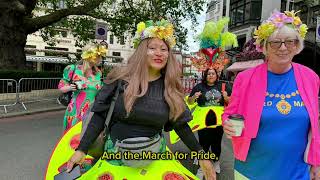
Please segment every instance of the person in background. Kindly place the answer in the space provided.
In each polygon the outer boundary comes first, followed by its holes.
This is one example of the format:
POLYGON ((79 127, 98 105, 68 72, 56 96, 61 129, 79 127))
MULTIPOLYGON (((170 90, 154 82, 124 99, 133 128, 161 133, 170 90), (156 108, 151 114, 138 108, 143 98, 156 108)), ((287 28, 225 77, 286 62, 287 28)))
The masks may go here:
POLYGON ((82 59, 79 63, 66 66, 63 72, 63 77, 60 81, 58 87, 61 92, 65 93, 69 91, 73 91, 72 99, 68 105, 66 110, 63 122, 63 129, 64 133, 74 125, 78 122, 82 120, 89 110, 94 101, 96 95, 102 86, 101 77, 101 72, 98 68, 97 65, 101 62, 102 58, 106 56, 107 52, 106 46, 89 44, 83 48, 82 59), (71 83, 69 83, 71 79, 71 83))
POLYGON ((307 26, 303 24, 294 11, 286 11, 283 13, 279 12, 275 12, 254 31, 256 41, 255 43, 257 50, 261 51, 266 55, 265 63, 253 68, 239 73, 235 79, 230 103, 225 110, 223 117, 223 122, 224 132, 232 141, 235 160, 234 168, 235 172, 235 179, 253 179, 266 180, 275 179, 305 180, 314 179, 319 180, 320 176, 319 168, 320 162, 320 144, 318 95, 320 82, 317 74, 307 67, 292 62, 293 57, 298 54, 303 50, 303 43, 307 30, 307 26), (235 137, 235 130, 232 124, 228 119, 229 115, 238 114, 244 116, 244 128, 240 136, 235 137))
MULTIPOLYGON (((120 80, 125 89, 121 91, 116 101, 112 119, 108 126, 109 132, 107 141, 108 145, 107 152, 113 152, 114 146, 116 142, 129 138, 140 137, 155 137, 162 133, 163 128, 166 131, 174 129, 182 140, 192 151, 203 152, 203 149, 194 136, 187 122, 191 120, 192 116, 183 99, 183 89, 180 80, 180 69, 178 63, 174 57, 171 49, 175 44, 173 24, 165 20, 155 22, 151 21, 139 23, 134 41, 136 49, 133 55, 129 58, 127 67, 121 67, 110 72, 107 77, 107 85, 104 85, 97 97, 92 110, 93 116, 76 151, 69 161, 68 166, 69 170, 76 164, 81 163, 87 152, 89 147, 104 128, 107 110, 110 105, 110 100, 120 80)), ((199 160, 200 165, 203 170, 207 180, 215 179, 215 173, 212 164, 209 160, 199 160)), ((121 166, 124 164, 120 161, 109 161, 115 165, 121 166)), ((161 143, 165 146, 165 142, 162 137, 161 143)))
MULTIPOLYGON (((226 84, 219 81, 221 72, 229 62, 224 49, 229 46, 238 47, 236 35, 229 32, 224 32, 224 27, 228 25, 229 19, 225 17, 216 22, 211 21, 207 22, 203 30, 199 36, 200 44, 200 49, 196 57, 191 57, 192 65, 196 67, 202 74, 202 82, 196 85, 192 90, 187 100, 189 105, 193 105, 197 101, 197 105, 193 112, 193 120, 198 126, 198 130, 199 142, 207 153, 211 148, 211 152, 215 154, 216 158, 214 161, 214 166, 217 173, 220 173, 220 165, 221 143, 223 132, 221 117, 218 116, 222 114, 224 107, 228 104, 231 91, 231 87, 226 84)), ((200 168, 197 173, 197 176, 201 179, 203 178, 203 174, 200 168)))
MULTIPOLYGON (((231 93, 231 89, 229 86, 226 90, 222 90, 222 83, 218 81, 219 77, 216 69, 207 69, 203 74, 203 78, 201 83, 197 84, 192 90, 190 94, 188 99, 188 103, 193 105, 196 101, 199 107, 214 106, 222 106, 226 105, 229 101, 229 97, 231 93)), ((218 159, 214 161, 215 171, 220 174, 220 164, 219 160, 221 152, 221 142, 223 134, 223 129, 220 123, 220 125, 213 128, 207 128, 199 130, 198 129, 199 143, 207 153, 211 148, 211 152, 215 154, 218 159)), ((201 169, 198 174, 202 174, 201 169)), ((199 175, 200 179, 203 175, 199 175)))

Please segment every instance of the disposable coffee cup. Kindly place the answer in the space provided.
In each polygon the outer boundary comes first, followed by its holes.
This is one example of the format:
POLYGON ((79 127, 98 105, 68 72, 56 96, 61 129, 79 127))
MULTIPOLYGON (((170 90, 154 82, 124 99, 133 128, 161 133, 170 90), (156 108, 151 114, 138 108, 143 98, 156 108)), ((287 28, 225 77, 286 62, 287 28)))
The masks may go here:
POLYGON ((82 85, 81 81, 75 81, 74 83, 77 87, 78 90, 81 90, 82 89, 82 85))
POLYGON ((232 124, 235 131, 235 135, 233 136, 239 137, 237 136, 241 136, 243 128, 244 128, 244 117, 242 115, 238 114, 231 114, 233 115, 229 115, 228 118, 229 120, 232 124))

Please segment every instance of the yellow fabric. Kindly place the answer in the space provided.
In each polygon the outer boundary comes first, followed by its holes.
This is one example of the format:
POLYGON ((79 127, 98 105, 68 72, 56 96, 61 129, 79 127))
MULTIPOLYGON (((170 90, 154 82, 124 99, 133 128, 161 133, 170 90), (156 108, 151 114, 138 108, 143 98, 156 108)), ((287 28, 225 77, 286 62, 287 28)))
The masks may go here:
MULTIPOLYGON (((146 167, 142 168, 135 168, 123 166, 119 166, 113 165, 104 160, 100 159, 91 169, 81 176, 78 180, 98 179, 100 177, 106 174, 112 175, 113 180, 121 180, 125 179, 134 180, 161 180, 167 175, 175 176, 178 175, 187 180, 191 178, 196 180, 200 180, 188 170, 178 161, 174 159, 166 160, 154 160, 151 164, 146 167)), ((82 122, 79 122, 69 130, 65 134, 58 143, 55 148, 49 161, 46 174, 45 176, 45 180, 54 180, 54 176, 59 173, 58 168, 68 161, 74 152, 74 151, 70 146, 70 142, 73 137, 80 134, 81 130, 82 122)), ((86 158, 92 159, 92 157, 88 156, 86 158)), ((167 151, 171 151, 168 148, 167 146, 167 151)))
POLYGON ((234 170, 234 180, 249 180, 249 179, 240 173, 238 171, 234 170))
MULTIPOLYGON (((206 128, 215 128, 222 125, 222 117, 221 119, 222 114, 224 111, 224 107, 222 106, 215 106, 201 107, 196 105, 198 104, 189 105, 187 102, 187 98, 185 98, 187 104, 189 108, 190 109, 191 109, 195 108, 193 112, 192 113, 193 118, 188 124, 193 132, 206 128), (211 109, 216 115, 217 119, 217 123, 218 124, 209 126, 205 124, 205 121, 207 114, 211 109)), ((173 144, 174 144, 180 140, 179 136, 177 135, 175 131, 170 131, 169 136, 170 134, 170 143, 173 144)))

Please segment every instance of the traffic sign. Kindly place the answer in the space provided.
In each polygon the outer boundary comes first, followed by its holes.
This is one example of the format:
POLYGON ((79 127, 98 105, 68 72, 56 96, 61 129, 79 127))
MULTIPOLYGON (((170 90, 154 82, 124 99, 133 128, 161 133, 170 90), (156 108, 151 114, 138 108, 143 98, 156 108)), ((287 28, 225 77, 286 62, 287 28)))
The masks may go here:
POLYGON ((107 24, 105 23, 97 22, 96 25, 95 37, 96 39, 105 40, 107 39, 107 33, 108 29, 107 28, 107 24))

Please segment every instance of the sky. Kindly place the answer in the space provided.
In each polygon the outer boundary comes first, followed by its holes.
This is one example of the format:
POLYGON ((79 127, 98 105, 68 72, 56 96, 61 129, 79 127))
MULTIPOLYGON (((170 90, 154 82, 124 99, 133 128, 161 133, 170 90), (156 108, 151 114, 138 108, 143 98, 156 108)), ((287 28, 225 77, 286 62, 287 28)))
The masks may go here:
MULTIPOLYGON (((189 51, 182 51, 185 53, 195 52, 199 50, 199 42, 193 42, 196 40, 195 38, 202 30, 204 26, 206 17, 206 7, 207 9, 206 3, 203 8, 203 10, 200 15, 197 16, 197 20, 199 24, 195 29, 196 29, 196 33, 195 33, 191 30, 190 29, 187 35, 187 43, 189 46, 189 51)), ((187 21, 183 23, 184 28, 185 27, 190 27, 192 26, 192 22, 191 21, 187 21)), ((191 28, 186 28, 189 29, 191 28)))

